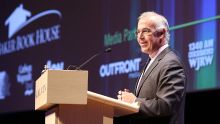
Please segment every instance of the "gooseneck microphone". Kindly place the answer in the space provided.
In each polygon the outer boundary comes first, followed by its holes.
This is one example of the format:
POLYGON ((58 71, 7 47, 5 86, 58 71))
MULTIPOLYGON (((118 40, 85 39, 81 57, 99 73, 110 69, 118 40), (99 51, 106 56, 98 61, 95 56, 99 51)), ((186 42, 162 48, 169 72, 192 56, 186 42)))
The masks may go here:
MULTIPOLYGON (((76 65, 75 67, 76 69, 74 70, 79 70, 85 65, 92 60, 103 53, 108 53, 112 51, 112 49, 110 48, 108 48, 103 51, 105 52, 101 52, 97 53, 91 57, 83 63, 77 67, 76 65)), ((69 65, 68 69, 70 67, 69 65)))

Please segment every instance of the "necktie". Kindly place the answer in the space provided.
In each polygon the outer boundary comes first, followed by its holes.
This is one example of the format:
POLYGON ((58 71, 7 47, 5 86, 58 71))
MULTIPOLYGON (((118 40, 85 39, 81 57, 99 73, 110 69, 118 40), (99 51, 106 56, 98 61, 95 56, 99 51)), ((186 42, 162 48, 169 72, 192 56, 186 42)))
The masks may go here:
POLYGON ((149 67, 150 66, 148 66, 151 60, 149 57, 146 63, 146 65, 143 71, 143 75, 144 75, 149 67))
POLYGON ((137 83, 136 87, 136 91, 135 91, 137 94, 137 90, 138 92, 140 82, 143 76, 147 70, 148 67, 149 69, 148 64, 149 64, 151 59, 149 57, 145 65, 140 77, 137 83))

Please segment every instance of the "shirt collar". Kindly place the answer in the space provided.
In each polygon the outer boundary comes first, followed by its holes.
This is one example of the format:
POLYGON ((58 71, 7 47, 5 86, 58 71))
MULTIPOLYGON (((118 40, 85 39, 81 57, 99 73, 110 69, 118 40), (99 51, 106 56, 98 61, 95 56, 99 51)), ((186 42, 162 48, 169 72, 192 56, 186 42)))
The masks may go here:
MULTIPOLYGON (((159 49, 156 55, 152 58, 151 59, 152 61, 156 59, 156 58, 163 50, 169 46, 170 45, 166 44, 161 47, 159 49)), ((150 57, 150 56, 149 55, 149 57, 150 57)))

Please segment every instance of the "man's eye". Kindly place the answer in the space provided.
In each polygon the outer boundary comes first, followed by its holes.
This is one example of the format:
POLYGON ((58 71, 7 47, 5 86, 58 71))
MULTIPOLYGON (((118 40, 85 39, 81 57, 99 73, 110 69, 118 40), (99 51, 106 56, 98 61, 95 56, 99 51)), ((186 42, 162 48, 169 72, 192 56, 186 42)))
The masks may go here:
POLYGON ((149 30, 144 30, 141 32, 149 33, 151 31, 149 30))

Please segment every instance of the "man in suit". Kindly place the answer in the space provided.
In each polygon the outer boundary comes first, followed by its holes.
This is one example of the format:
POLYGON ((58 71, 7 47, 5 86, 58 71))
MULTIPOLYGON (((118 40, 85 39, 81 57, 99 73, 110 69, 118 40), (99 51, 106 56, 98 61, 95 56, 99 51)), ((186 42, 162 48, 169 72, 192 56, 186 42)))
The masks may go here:
POLYGON ((153 12, 143 12, 138 19, 137 30, 136 32, 137 40, 141 48, 141 51, 149 56, 150 60, 146 65, 143 70, 139 79, 138 79, 134 93, 132 93, 126 90, 118 92, 118 99, 126 102, 131 103, 138 102, 140 105, 139 113, 128 116, 132 118, 130 122, 136 123, 157 124, 184 124, 184 112, 185 96, 186 76, 185 71, 180 59, 175 52, 170 49, 168 44, 169 38, 169 26, 167 21, 165 17, 157 13, 153 12))

